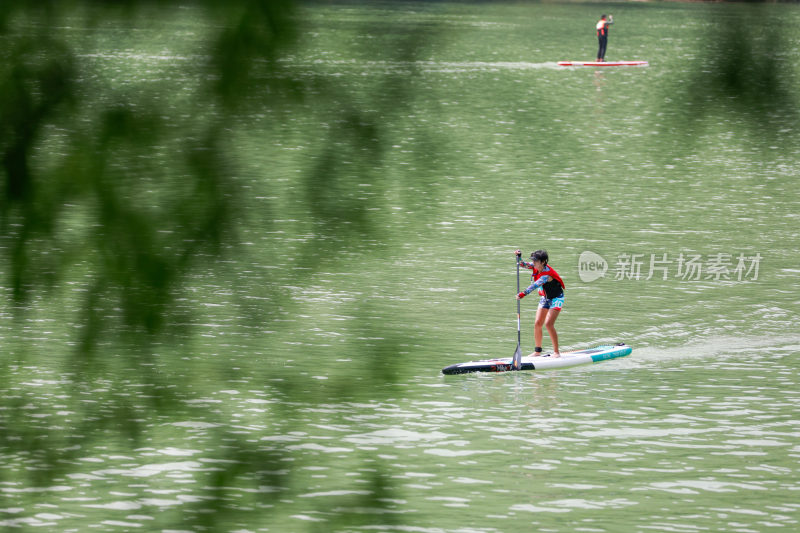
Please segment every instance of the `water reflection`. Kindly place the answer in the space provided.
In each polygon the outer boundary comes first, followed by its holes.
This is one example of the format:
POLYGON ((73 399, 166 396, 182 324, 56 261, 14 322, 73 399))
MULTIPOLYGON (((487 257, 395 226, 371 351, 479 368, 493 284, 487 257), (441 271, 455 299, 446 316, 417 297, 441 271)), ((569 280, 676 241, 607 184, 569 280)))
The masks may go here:
MULTIPOLYGON (((395 482, 385 513, 426 513, 431 509, 457 509, 500 516, 513 522, 534 512, 541 526, 550 522, 541 516, 565 516, 576 523, 603 509, 621 510, 642 505, 639 495, 669 505, 662 495, 705 499, 707 494, 730 494, 750 504, 739 509, 785 525, 797 524, 790 516, 793 503, 774 498, 770 509, 745 498, 793 486, 796 440, 790 413, 799 406, 791 394, 797 373, 775 361, 782 353, 772 350, 773 371, 781 376, 780 388, 760 376, 757 364, 735 364, 735 352, 707 356, 703 365, 679 364, 677 358, 655 354, 555 372, 442 378, 434 372, 415 374, 403 381, 404 395, 378 402, 335 403, 314 407, 298 404, 290 420, 271 417, 281 395, 248 388, 220 389, 185 398, 186 409, 163 421, 157 416, 147 421, 149 435, 168 445, 116 450, 106 445, 81 448, 74 453, 75 468, 51 485, 35 488, 6 480, 0 490, 8 503, 4 525, 68 527, 80 516, 110 529, 157 523, 158 514, 170 509, 208 509, 216 496, 207 482, 232 467, 232 462, 216 452, 216 432, 253 442, 262 450, 282 453, 282 460, 264 465, 265 470, 240 476, 235 486, 228 486, 222 506, 241 512, 245 497, 265 504, 275 497, 295 502, 280 523, 330 520, 333 516, 318 510, 342 504, 359 514, 357 499, 377 495, 369 476, 376 471, 395 482), (32 492, 59 503, 53 511, 14 518, 14 501, 27 501, 32 492), (232 402, 237 417, 224 421, 213 411, 232 402), (293 489, 279 481, 291 473, 302 481, 293 489), (744 385, 736 376, 747 370, 755 380, 744 385), (496 494, 505 494, 506 506, 497 508, 496 494)), ((34 378, 24 395, 61 416, 70 415, 56 410, 69 382, 34 378)), ((21 452, 7 457, 6 465, 35 466, 41 459, 21 452)), ((149 390, 133 385, 127 389, 135 402, 147 395, 149 390)), ((52 424, 52 417, 40 417, 31 409, 32 424, 52 424)), ((791 353, 797 341, 788 339, 783 354, 791 353)))

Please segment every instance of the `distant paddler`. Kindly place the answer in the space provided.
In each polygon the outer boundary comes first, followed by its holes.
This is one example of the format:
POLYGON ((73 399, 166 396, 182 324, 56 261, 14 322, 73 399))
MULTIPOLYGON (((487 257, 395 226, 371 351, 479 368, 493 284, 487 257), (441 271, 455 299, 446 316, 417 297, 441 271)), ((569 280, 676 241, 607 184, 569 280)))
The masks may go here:
POLYGON ((597 34, 599 46, 597 56, 597 62, 604 62, 604 60, 608 39, 609 26, 613 24, 613 16, 609 15, 603 14, 596 25, 597 34))

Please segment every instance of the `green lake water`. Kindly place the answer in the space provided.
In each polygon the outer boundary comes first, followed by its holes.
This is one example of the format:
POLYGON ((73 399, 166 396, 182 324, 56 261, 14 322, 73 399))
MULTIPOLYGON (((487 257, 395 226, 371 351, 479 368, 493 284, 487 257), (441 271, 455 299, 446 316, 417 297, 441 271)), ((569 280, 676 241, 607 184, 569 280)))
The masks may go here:
MULTIPOLYGON (((705 102, 719 28, 743 10, 760 28, 781 27, 786 46, 775 52, 786 79, 795 79, 800 65, 800 13, 795 6, 472 3, 324 4, 302 8, 299 45, 279 60, 288 73, 325 96, 322 105, 309 98, 279 111, 254 109, 228 124, 242 227, 219 269, 197 273, 180 305, 191 314, 191 336, 174 345, 155 346, 140 360, 112 344, 98 356, 98 369, 87 382, 73 363, 81 273, 66 278, 63 290, 34 298, 22 320, 4 305, 0 319, 4 357, 1 413, 5 435, 0 453, 0 526, 11 531, 316 531, 459 532, 796 531, 800 525, 800 331, 797 326, 800 297, 800 165, 796 117, 721 97, 705 102), (512 355, 517 342, 514 249, 546 249, 566 284, 566 304, 557 324, 563 351, 622 341, 634 347, 631 357, 558 371, 442 376, 441 367, 468 360, 512 355), (336 140, 337 108, 353 107, 380 126, 380 158, 336 140), (557 60, 593 60, 596 47, 593 25, 604 9, 614 14, 607 60, 649 60, 648 68, 558 68, 557 60), (368 232, 315 224, 314 211, 351 205, 366 207, 368 232), (338 179, 310 192, 299 177, 321 167, 332 152, 338 179), (86 440, 84 426, 112 411, 119 424, 105 424, 86 440), (172 403, 159 411, 148 406, 162 394, 172 403), (403 55, 410 39, 418 46, 415 58, 403 55)), ((158 91, 174 121, 205 112, 181 107, 202 73, 203 53, 194 46, 215 25, 191 7, 86 32, 79 14, 59 29, 73 45, 88 85, 132 95, 158 91)), ((534 295, 522 301, 522 342, 525 353, 533 351, 534 295)), ((795 85, 788 97, 800 102, 795 85)))

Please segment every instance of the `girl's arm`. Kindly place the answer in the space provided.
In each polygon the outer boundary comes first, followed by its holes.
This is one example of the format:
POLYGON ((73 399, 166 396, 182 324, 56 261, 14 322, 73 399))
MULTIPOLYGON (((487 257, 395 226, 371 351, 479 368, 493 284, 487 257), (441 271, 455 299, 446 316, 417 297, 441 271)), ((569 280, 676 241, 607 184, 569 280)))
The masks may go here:
POLYGON ((531 284, 528 288, 523 291, 525 295, 529 294, 540 287, 545 283, 546 283, 552 279, 549 275, 542 275, 538 280, 531 284))

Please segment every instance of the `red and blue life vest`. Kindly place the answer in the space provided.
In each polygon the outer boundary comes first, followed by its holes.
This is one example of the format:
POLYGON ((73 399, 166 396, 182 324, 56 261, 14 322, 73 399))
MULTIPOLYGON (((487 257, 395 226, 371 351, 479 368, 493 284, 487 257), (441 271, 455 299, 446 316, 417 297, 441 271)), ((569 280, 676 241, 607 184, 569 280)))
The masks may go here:
POLYGON ((534 282, 543 276, 549 276, 551 279, 543 284, 540 288, 540 294, 550 299, 562 296, 565 288, 565 284, 560 276, 553 268, 548 265, 547 264, 542 272, 532 268, 532 278, 534 282))

